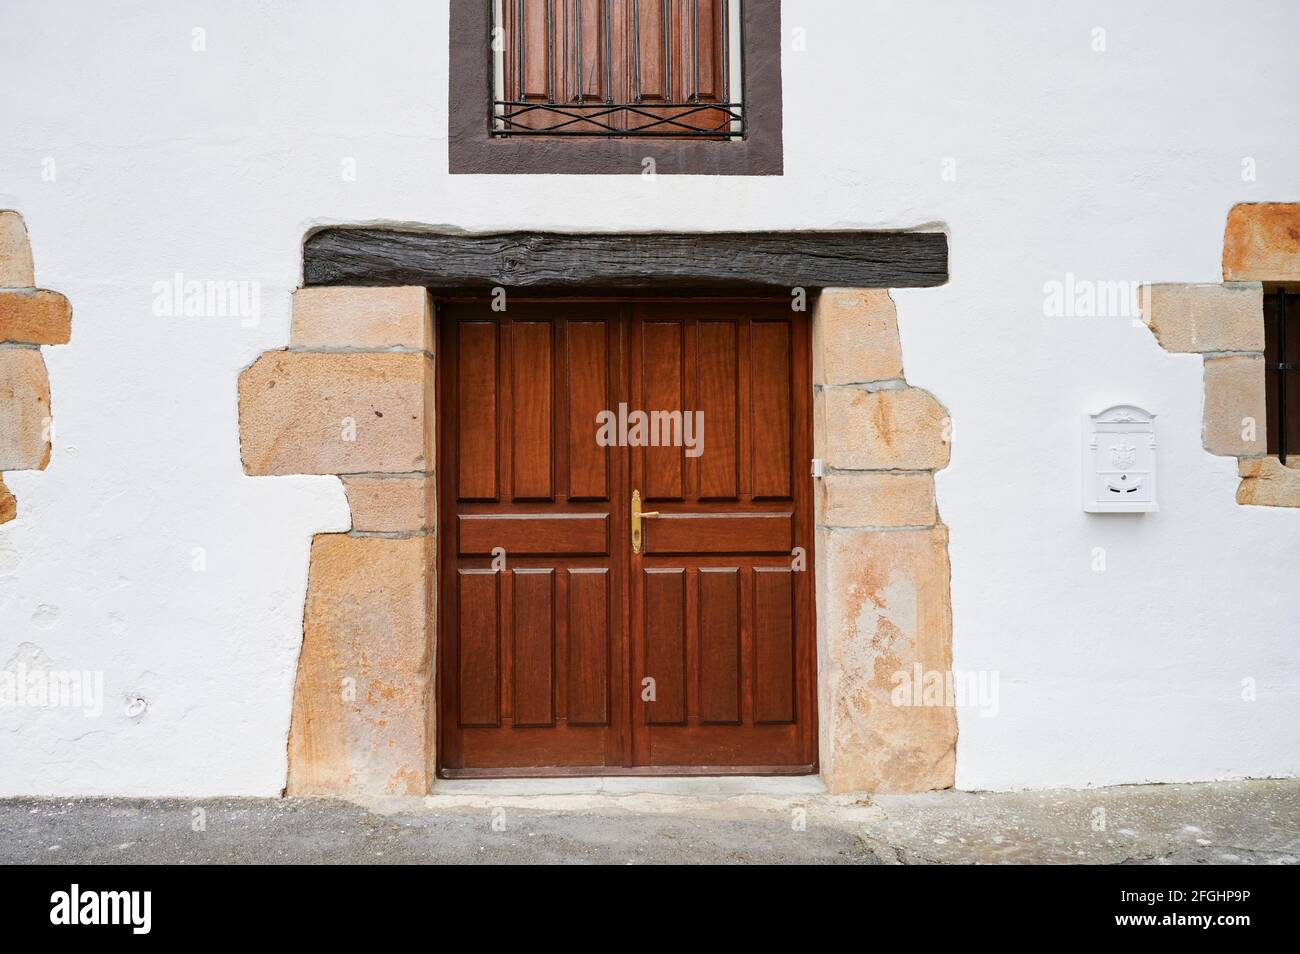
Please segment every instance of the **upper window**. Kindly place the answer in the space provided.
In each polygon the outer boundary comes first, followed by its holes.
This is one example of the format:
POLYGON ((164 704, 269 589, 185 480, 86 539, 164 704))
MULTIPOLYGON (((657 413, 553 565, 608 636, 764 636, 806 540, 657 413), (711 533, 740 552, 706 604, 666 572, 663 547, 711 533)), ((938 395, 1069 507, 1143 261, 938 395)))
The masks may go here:
POLYGON ((452 173, 781 174, 780 0, 464 0, 450 5, 449 168, 452 173))
POLYGON ((742 139, 744 135, 740 0, 494 0, 492 131, 497 136, 645 137, 742 139))

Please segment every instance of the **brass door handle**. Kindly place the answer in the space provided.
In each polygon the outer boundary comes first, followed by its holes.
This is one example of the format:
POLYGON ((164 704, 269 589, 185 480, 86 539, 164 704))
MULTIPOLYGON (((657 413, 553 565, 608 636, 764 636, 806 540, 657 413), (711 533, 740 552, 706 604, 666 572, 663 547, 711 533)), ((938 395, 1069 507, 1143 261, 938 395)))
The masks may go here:
POLYGON ((641 553, 643 531, 642 526, 642 519, 661 515, 656 511, 642 511, 639 490, 633 490, 631 505, 631 535, 632 553, 637 554, 641 553))

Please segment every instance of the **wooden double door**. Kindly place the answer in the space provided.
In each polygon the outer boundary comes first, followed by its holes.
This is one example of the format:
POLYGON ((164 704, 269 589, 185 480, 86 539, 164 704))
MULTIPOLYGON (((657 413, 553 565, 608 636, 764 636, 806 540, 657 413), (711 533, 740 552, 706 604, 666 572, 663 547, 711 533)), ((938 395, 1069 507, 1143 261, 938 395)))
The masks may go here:
POLYGON ((439 768, 444 776, 483 775, 813 772, 816 760, 811 491, 811 403, 809 320, 784 302, 516 302, 499 314, 483 303, 448 303, 439 311, 439 768), (647 513, 634 540, 636 503, 647 513))

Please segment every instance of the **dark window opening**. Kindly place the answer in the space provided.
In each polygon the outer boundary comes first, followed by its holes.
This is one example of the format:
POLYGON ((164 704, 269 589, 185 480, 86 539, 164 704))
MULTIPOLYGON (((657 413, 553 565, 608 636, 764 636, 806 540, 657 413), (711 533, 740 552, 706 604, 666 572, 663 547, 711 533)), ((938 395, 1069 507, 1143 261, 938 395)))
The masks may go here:
POLYGON ((493 6, 493 92, 491 123, 492 136, 603 137, 744 139, 741 0, 496 0, 493 6))
POLYGON ((1267 439, 1268 453, 1277 456, 1286 465, 1288 455, 1300 455, 1300 293, 1280 288, 1265 294, 1265 375, 1267 398, 1267 439))

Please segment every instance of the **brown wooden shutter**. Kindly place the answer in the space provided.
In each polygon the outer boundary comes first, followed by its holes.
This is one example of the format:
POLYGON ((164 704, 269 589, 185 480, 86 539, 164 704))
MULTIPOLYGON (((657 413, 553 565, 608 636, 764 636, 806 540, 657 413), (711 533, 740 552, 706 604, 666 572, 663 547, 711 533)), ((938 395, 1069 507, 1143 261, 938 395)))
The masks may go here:
POLYGON ((497 105, 497 114, 504 118, 497 131, 507 134, 593 135, 642 135, 713 138, 709 133, 733 131, 733 112, 721 105, 732 99, 728 71, 729 0, 502 0, 501 43, 503 47, 504 105, 497 105))

